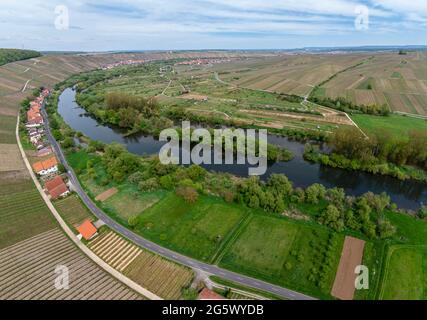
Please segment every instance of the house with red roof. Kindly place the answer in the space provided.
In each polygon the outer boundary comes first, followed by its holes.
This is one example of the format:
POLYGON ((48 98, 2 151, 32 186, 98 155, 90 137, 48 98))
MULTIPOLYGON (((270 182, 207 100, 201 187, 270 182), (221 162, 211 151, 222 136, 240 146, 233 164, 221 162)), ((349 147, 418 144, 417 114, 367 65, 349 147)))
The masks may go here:
POLYGON ((83 238, 88 241, 94 238, 97 234, 97 229, 94 225, 90 220, 86 220, 84 223, 77 227, 77 231, 80 233, 79 236, 80 239, 83 238))
POLYGON ((205 288, 199 293, 198 300, 226 300, 226 298, 207 288, 205 288))
POLYGON ((52 199, 54 200, 59 198, 64 197, 70 193, 70 192, 67 186, 61 176, 57 176, 50 180, 49 180, 45 183, 45 187, 51 198, 52 199))
POLYGON ((43 161, 37 162, 33 164, 33 170, 39 175, 44 176, 49 174, 56 173, 58 170, 58 162, 55 156, 43 161))

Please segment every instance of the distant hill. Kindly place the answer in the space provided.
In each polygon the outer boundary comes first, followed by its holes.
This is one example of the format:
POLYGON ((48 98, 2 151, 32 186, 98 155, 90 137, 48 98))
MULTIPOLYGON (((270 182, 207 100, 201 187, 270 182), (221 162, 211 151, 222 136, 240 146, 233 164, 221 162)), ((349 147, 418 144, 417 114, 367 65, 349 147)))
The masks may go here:
POLYGON ((28 59, 37 57, 41 56, 41 53, 36 51, 30 50, 10 49, 6 49, 0 48, 0 65, 3 65, 11 62, 28 59))

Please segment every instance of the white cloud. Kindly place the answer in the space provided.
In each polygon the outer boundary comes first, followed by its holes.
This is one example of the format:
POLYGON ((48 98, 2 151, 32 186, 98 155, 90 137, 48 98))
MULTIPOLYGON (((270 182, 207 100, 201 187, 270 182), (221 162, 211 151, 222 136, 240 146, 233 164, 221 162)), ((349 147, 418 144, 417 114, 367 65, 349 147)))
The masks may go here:
MULTIPOLYGON (((388 33, 400 33, 417 28, 425 28, 426 23, 427 1, 369 0, 360 1, 352 0, 330 0, 326 1, 314 0, 142 0, 138 1, 120 0, 55 0, 17 2, 8 0, 2 0, 2 9, 0 13, 0 46, 38 46, 42 43, 50 47, 59 46, 77 50, 98 45, 125 46, 129 49, 136 49, 150 45, 154 49, 178 43, 192 45, 196 42, 207 47, 214 43, 228 42, 226 35, 239 38, 243 42, 246 36, 248 47, 257 46, 265 43, 264 38, 284 39, 299 35, 309 45, 314 36, 321 36, 331 43, 341 35, 346 35, 350 44, 352 38, 361 37, 354 28, 355 8, 361 4, 365 4, 370 8, 371 24, 369 31, 370 41, 375 41, 375 34, 381 33, 383 37, 388 33), (71 28, 67 31, 59 31, 54 28, 55 15, 54 9, 59 3, 69 6, 71 28)), ((408 38, 402 35, 404 41, 408 38)))

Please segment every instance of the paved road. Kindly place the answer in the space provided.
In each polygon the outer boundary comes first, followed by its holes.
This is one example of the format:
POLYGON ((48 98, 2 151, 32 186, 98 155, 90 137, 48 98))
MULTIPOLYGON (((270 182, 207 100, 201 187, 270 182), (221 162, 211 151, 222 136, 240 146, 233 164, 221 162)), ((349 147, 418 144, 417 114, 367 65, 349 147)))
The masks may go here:
POLYGON ((213 265, 207 264, 172 251, 150 241, 134 233, 121 225, 111 218, 96 206, 83 189, 80 184, 73 170, 69 165, 59 145, 52 135, 48 123, 48 118, 44 108, 42 112, 46 125, 46 134, 56 153, 61 163, 63 164, 76 191, 86 205, 93 213, 98 218, 105 222, 110 228, 141 247, 179 263, 208 273, 247 286, 269 292, 287 299, 296 300, 315 300, 312 297, 281 287, 223 269, 213 265))

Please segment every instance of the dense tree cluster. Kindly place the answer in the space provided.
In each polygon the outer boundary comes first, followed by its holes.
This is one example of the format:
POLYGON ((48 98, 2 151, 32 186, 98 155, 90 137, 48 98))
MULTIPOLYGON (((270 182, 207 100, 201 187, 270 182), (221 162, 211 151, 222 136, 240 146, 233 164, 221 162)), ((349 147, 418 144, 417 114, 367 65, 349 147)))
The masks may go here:
POLYGON ((386 116, 390 114, 390 110, 387 105, 383 104, 384 105, 371 104, 373 105, 358 105, 342 97, 335 98, 314 96, 310 97, 310 101, 317 104, 335 109, 346 112, 351 113, 363 113, 367 114, 376 115, 386 116))
POLYGON ((41 55, 41 53, 36 51, 31 50, 11 49, 0 48, 0 65, 3 65, 11 62, 23 60, 38 57, 42 56, 41 55))
POLYGON ((143 97, 131 95, 119 92, 112 92, 107 94, 105 99, 106 103, 107 110, 119 111, 122 110, 129 110, 127 109, 135 110, 139 114, 143 114, 144 117, 149 118, 153 116, 157 116, 159 113, 159 106, 155 98, 151 98, 147 99, 143 97))
POLYGON ((290 195, 292 188, 291 182, 284 175, 272 174, 266 183, 261 183, 259 177, 252 177, 245 179, 237 185, 237 191, 236 200, 247 205, 249 208, 260 208, 269 212, 282 213, 285 209, 285 198, 290 195))
POLYGON ((115 182, 121 182, 131 174, 135 172, 140 168, 141 164, 139 157, 130 153, 121 145, 116 143, 111 144, 106 146, 102 159, 105 168, 107 172, 112 178, 115 182))
POLYGON ((376 160, 393 163, 397 165, 416 165, 423 169, 427 169, 427 132, 419 131, 413 131, 409 133, 409 138, 395 138, 393 135, 386 131, 375 134, 371 134, 368 139, 361 134, 357 129, 349 128, 341 128, 332 135, 330 142, 334 152, 342 155, 350 159, 356 159, 365 162, 376 162, 376 160))

